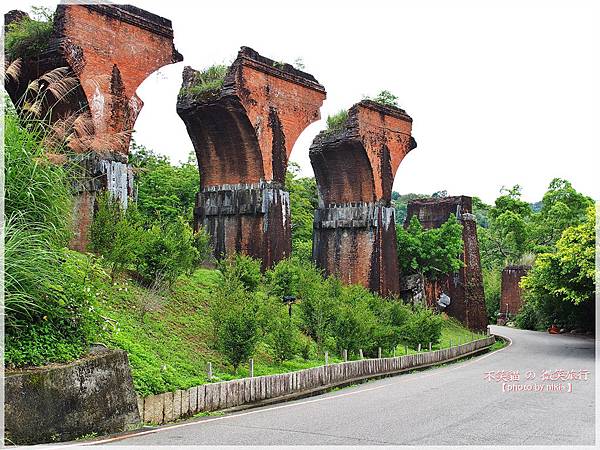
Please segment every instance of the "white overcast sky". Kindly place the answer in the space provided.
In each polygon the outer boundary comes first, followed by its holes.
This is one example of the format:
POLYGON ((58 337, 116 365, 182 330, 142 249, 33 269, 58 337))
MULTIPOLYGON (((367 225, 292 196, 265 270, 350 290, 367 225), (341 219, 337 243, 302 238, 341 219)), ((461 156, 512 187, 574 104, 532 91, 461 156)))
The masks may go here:
MULTIPOLYGON (((135 126, 135 140, 176 161, 185 160, 192 146, 183 123, 174 110, 184 64, 199 68, 232 60, 242 44, 276 60, 292 62, 301 57, 306 68, 327 89, 327 98, 321 110, 322 118, 381 90, 387 89, 398 95, 400 104, 413 118, 413 134, 419 145, 401 163, 393 188, 402 193, 414 192, 428 194, 445 188, 451 195, 476 195, 492 203, 502 185, 521 184, 526 201, 540 200, 552 177, 568 178, 580 191, 599 199, 598 181, 599 65, 600 33, 592 28, 600 21, 592 1, 426 1, 342 1, 306 0, 293 2, 232 0, 215 2, 172 0, 133 0, 129 3, 172 20, 176 47, 184 56, 184 62, 162 68, 142 84, 137 92, 145 104, 135 126)), ((311 141, 326 124, 323 119, 307 128, 296 144, 290 160, 300 163, 304 175, 313 175, 307 152, 311 141)), ((32 4, 55 8, 58 1, 3 1, 3 9, 29 9, 32 4)))

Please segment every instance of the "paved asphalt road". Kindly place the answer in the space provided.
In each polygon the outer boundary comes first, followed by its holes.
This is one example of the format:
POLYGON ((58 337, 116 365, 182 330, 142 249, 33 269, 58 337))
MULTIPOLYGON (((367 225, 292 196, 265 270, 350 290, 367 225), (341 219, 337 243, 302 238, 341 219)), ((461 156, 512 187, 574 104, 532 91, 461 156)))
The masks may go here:
POLYGON ((492 326, 492 332, 512 338, 512 345, 498 352, 439 368, 380 380, 306 399, 218 417, 207 417, 183 424, 161 427, 159 431, 133 436, 113 443, 124 445, 291 445, 295 444, 314 445, 342 444, 351 445, 441 445, 454 444, 499 445, 594 444, 595 391, 594 382, 594 339, 568 335, 557 335, 492 326), (557 369, 589 370, 588 381, 572 381, 572 392, 502 392, 502 382, 485 381, 485 374, 490 371, 519 370, 521 378, 519 385, 552 384, 540 380, 543 370, 553 371, 557 369), (536 380, 525 380, 526 370, 535 370, 536 380))

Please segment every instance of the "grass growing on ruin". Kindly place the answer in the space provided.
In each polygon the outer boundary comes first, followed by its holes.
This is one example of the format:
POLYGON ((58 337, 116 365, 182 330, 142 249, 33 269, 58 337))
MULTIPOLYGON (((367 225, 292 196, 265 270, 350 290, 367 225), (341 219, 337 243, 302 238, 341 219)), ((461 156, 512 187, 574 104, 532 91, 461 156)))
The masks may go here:
POLYGON ((330 132, 341 131, 345 126, 348 119, 348 110, 342 109, 337 113, 333 115, 328 116, 327 121, 327 131, 330 132))
POLYGON ((213 65, 200 72, 196 73, 192 84, 182 90, 182 94, 192 95, 199 98, 208 99, 218 96, 223 85, 224 79, 228 71, 228 67, 224 65, 213 65))
POLYGON ((53 29, 53 14, 50 10, 40 7, 33 7, 32 12, 33 18, 26 17, 9 25, 5 37, 5 49, 6 53, 11 61, 19 58, 35 56, 45 50, 48 46, 53 29))

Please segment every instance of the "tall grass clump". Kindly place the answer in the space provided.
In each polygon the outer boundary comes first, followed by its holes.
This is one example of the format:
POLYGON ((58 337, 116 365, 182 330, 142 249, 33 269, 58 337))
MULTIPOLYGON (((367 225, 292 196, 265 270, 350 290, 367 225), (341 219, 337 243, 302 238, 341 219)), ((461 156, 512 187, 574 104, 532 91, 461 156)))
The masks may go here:
POLYGON ((217 97, 223 85, 224 80, 228 70, 228 67, 224 65, 213 65, 200 72, 196 73, 192 84, 184 89, 183 93, 204 99, 208 99, 217 97))
POLYGON ((9 367, 37 365, 73 360, 85 352, 91 339, 98 334, 100 319, 94 310, 93 281, 94 266, 86 255, 78 255, 64 248, 71 236, 70 223, 72 203, 70 170, 50 162, 46 155, 48 150, 43 143, 47 136, 47 128, 39 121, 19 120, 14 108, 8 106, 5 110, 5 215, 4 229, 5 249, 5 364, 9 367))
POLYGON ((330 132, 339 131, 343 129, 347 121, 348 117, 348 110, 342 109, 337 113, 333 115, 328 116, 327 121, 327 131, 330 132))
POLYGON ((45 136, 45 131, 43 125, 31 124, 27 127, 22 126, 14 108, 7 104, 5 112, 5 215, 11 221, 43 235, 50 242, 57 245, 66 245, 70 236, 70 223, 72 200, 68 169, 50 162, 47 157, 45 149, 41 144, 45 136))

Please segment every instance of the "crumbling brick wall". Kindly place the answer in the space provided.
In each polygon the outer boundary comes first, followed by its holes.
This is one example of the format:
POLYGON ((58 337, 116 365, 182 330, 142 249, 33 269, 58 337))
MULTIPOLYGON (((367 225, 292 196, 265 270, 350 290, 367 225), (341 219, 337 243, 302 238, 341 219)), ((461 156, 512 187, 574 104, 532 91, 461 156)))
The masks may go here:
POLYGON ((520 310, 523 304, 523 293, 519 284, 521 280, 528 272, 531 268, 531 266, 525 265, 509 265, 502 270, 500 312, 504 313, 508 312, 510 317, 514 317, 520 310))
MULTIPOLYGON (((53 123, 75 123, 68 145, 76 152, 86 154, 81 164, 82 178, 77 184, 78 193, 74 213, 75 236, 71 246, 78 250, 85 250, 88 243, 88 231, 94 210, 95 197, 99 190, 108 189, 126 205, 128 196, 132 195, 132 174, 127 162, 130 136, 143 103, 136 93, 138 86, 153 72, 163 66, 184 59, 174 48, 171 21, 132 6, 104 4, 59 4, 56 10, 52 35, 46 50, 39 54, 22 58, 18 78, 7 77, 5 83, 7 91, 20 112, 19 102, 26 94, 28 83, 58 68, 66 68, 65 76, 77 80, 70 93, 58 101, 49 98, 44 104, 40 116, 48 116, 53 123)), ((23 17, 24 13, 12 11, 5 16, 6 23, 23 17)))
POLYGON ((416 216, 425 229, 437 228, 447 221, 451 215, 455 215, 463 227, 463 236, 464 251, 461 257, 464 265, 458 272, 446 275, 434 280, 425 280, 426 303, 433 307, 443 291, 451 297, 451 303, 446 310, 449 315, 458 319, 470 329, 481 330, 487 328, 487 318, 485 306, 482 275, 475 217, 472 213, 472 198, 465 196, 432 198, 412 200, 408 204, 405 225, 409 224, 411 217, 416 216))
POLYGON ((291 250, 291 233, 289 197, 284 185, 288 159, 297 138, 308 125, 320 118, 320 108, 327 93, 312 75, 264 57, 248 47, 242 47, 237 58, 228 70, 220 90, 212 95, 197 95, 192 92, 198 73, 189 67, 184 68, 182 89, 177 104, 177 111, 185 124, 195 149, 200 173, 201 189, 197 196, 195 215, 196 227, 203 226, 211 236, 217 259, 234 252, 243 253, 262 260, 263 268, 267 268, 288 255, 291 250))
POLYGON ((343 129, 335 131, 324 130, 315 139, 310 149, 310 156, 319 192, 319 207, 314 214, 313 257, 317 265, 325 270, 326 274, 335 274, 346 283, 361 284, 375 292, 385 295, 399 293, 399 285, 394 210, 391 206, 391 195, 394 176, 404 156, 417 145, 411 136, 412 120, 401 108, 384 106, 372 101, 364 100, 353 106, 348 113, 348 119, 343 129))

